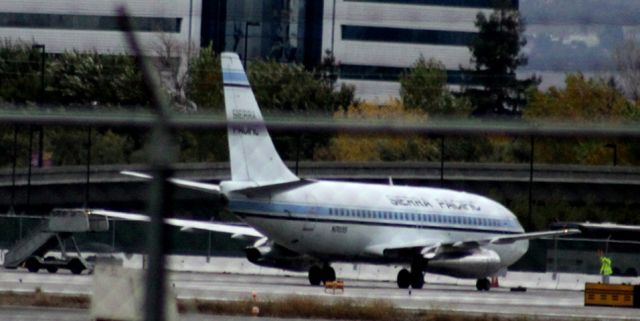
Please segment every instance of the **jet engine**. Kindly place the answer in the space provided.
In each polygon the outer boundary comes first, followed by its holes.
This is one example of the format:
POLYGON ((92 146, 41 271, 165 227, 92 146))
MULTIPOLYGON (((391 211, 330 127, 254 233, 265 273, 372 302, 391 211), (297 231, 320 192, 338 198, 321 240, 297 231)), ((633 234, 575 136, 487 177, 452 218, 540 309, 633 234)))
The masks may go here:
POLYGON ((428 261, 426 269, 427 271, 451 276, 461 278, 484 278, 494 274, 500 270, 503 266, 500 257, 495 251, 481 248, 466 251, 446 252, 439 255, 428 261))
POLYGON ((252 263, 261 266, 299 272, 307 272, 312 265, 319 264, 317 260, 309 256, 299 254, 271 241, 263 242, 257 241, 253 246, 245 248, 246 258, 252 263))

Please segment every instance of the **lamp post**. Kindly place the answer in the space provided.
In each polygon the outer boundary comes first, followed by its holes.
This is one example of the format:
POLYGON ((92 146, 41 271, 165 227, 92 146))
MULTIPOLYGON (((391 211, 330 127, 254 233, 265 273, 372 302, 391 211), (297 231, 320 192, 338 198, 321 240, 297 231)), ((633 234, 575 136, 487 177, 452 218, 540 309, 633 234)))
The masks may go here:
POLYGON ((445 138, 443 134, 440 138, 441 139, 440 142, 440 187, 444 187, 444 157, 445 147, 444 142, 445 138))
POLYGON ((246 70, 247 68, 247 64, 248 44, 248 32, 249 26, 260 26, 260 23, 255 21, 246 21, 245 26, 245 31, 244 38, 245 36, 244 43, 244 66, 246 70))
POLYGON ((533 192, 533 182, 534 160, 534 153, 535 139, 533 135, 530 138, 530 155, 529 182, 529 186, 528 193, 529 191, 528 199, 529 197, 528 203, 528 207, 527 228, 528 230, 533 228, 533 220, 532 222, 533 212, 532 200, 533 192))
POLYGON ((617 166, 617 144, 613 143, 608 143, 610 144, 606 144, 605 147, 610 148, 612 149, 613 155, 613 166, 617 166))
MULTIPOLYGON (((44 44, 33 44, 32 49, 36 50, 40 50, 40 85, 39 98, 38 100, 41 105, 44 103, 45 83, 45 49, 46 49, 44 44)), ((43 165, 43 139, 44 141, 43 127, 39 125, 39 135, 38 139, 39 141, 37 165, 40 169, 43 165)))

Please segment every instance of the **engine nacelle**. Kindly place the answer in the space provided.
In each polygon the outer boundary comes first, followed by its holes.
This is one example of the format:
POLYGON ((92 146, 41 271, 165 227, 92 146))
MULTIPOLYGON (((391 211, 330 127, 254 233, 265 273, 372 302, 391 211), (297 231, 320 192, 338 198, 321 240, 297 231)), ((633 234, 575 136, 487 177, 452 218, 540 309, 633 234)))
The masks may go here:
POLYGON ((270 242, 267 244, 245 248, 246 257, 251 263, 262 266, 292 271, 301 272, 307 271, 312 266, 319 263, 313 258, 306 255, 301 255, 295 252, 285 248, 277 244, 273 244, 270 242))
POLYGON ((428 261, 426 270, 430 272, 447 275, 460 278, 484 278, 492 275, 499 271, 503 266, 500 257, 495 251, 487 249, 476 249, 468 252, 461 252, 443 253, 428 261))

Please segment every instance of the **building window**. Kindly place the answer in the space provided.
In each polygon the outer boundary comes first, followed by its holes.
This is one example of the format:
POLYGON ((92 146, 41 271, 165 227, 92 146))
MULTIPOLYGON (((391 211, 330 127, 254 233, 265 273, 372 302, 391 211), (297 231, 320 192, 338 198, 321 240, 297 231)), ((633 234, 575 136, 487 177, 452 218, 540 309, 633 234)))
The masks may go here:
POLYGON ((425 44, 459 46, 468 46, 476 37, 478 33, 468 32, 433 30, 415 29, 380 27, 358 26, 342 25, 342 40, 368 41, 385 42, 425 44))
MULTIPOLYGON (((114 16, 75 15, 67 14, 49 14, 2 12, 0 15, 0 27, 25 28, 60 29, 79 30, 121 31, 118 21, 118 17, 114 16)), ((145 32, 156 32, 179 33, 182 18, 139 17, 131 17, 134 30, 145 32)))
MULTIPOLYGON (((402 73, 409 71, 409 68, 392 67, 348 64, 340 64, 340 78, 344 79, 367 80, 392 81, 398 81, 402 73)), ((473 71, 450 70, 446 70, 447 78, 447 83, 452 85, 475 84, 478 82, 473 71)))
MULTIPOLYGON (((345 0, 345 2, 357 2, 378 3, 395 4, 418 5, 442 6, 453 7, 478 8, 485 8, 490 9, 495 8, 495 0, 345 0)), ((519 0, 511 0, 511 7, 518 8, 519 4, 519 0)))

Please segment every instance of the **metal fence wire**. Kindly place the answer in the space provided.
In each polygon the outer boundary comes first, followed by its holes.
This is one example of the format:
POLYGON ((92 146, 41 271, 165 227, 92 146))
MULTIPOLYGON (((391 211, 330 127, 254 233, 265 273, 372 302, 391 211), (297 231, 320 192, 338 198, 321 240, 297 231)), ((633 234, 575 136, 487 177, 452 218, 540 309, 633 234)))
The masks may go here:
MULTIPOLYGON (((150 186, 147 211, 151 221, 146 230, 147 238, 146 249, 148 256, 147 280, 154 280, 146 283, 145 321, 165 320, 164 302, 166 293, 165 256, 171 243, 170 234, 162 220, 171 216, 174 208, 172 201, 175 187, 168 180, 173 176, 177 150, 173 133, 177 129, 201 130, 206 129, 225 129, 229 126, 252 127, 263 123, 251 121, 228 121, 220 115, 171 114, 169 101, 164 95, 158 80, 148 61, 143 55, 125 9, 121 8, 119 12, 122 29, 125 33, 132 52, 137 56, 152 103, 152 113, 140 112, 96 112, 28 110, 0 109, 0 123, 18 125, 102 127, 130 127, 151 129, 148 169, 154 178, 150 186)), ((473 136, 478 135, 501 135, 531 137, 532 149, 535 137, 559 137, 640 138, 640 123, 580 123, 547 122, 533 123, 521 121, 479 120, 430 120, 426 123, 407 121, 399 122, 343 121, 327 118, 289 117, 266 120, 266 126, 271 130, 304 132, 328 132, 414 134, 442 136, 451 135, 473 136)), ((550 255, 549 259, 557 268, 558 260, 550 255)), ((564 253, 568 253, 573 249, 563 249, 564 253)), ((209 247, 212 242, 209 234, 209 247)), ((115 244, 115 235, 111 242, 115 244)))

